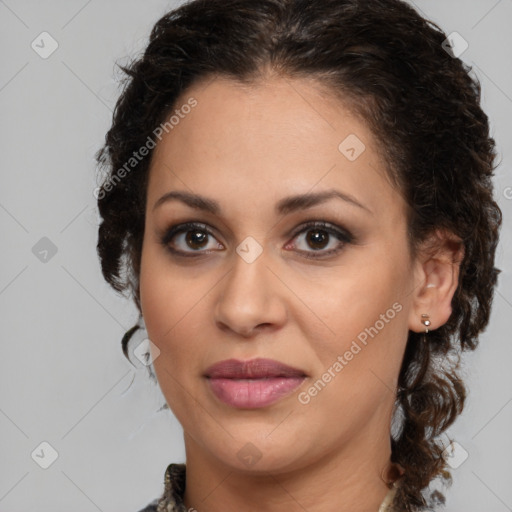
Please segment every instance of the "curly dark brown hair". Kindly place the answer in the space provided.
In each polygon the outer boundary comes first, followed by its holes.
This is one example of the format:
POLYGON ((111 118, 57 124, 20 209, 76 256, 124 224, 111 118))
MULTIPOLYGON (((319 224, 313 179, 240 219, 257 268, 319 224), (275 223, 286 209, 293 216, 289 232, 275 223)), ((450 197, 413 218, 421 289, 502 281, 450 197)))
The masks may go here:
MULTIPOLYGON (((428 334, 428 343, 421 343, 422 334, 410 331, 398 382, 396 414, 400 413, 400 429, 391 435, 392 460, 405 470, 395 502, 404 511, 418 511, 445 500, 438 490, 427 498, 425 491, 435 477, 448 484, 451 480, 439 438, 463 410, 467 390, 456 373, 462 351, 478 347, 478 336, 488 322, 499 269, 493 263, 503 214, 493 199, 492 177, 495 167, 495 144, 489 133, 488 119, 480 106, 480 84, 469 68, 443 44, 447 36, 438 26, 420 16, 410 5, 398 0, 194 0, 166 14, 155 24, 143 56, 120 68, 127 74, 104 145, 96 155, 98 166, 106 171, 97 196, 101 219, 97 248, 104 278, 117 292, 129 292, 141 313, 138 281, 144 228, 148 172, 152 151, 128 172, 120 173, 137 149, 143 147, 176 106, 176 101, 192 84, 218 75, 247 84, 264 78, 269 69, 287 78, 314 77, 358 113, 373 131, 388 165, 389 176, 398 186, 409 207, 408 234, 412 256, 432 232, 442 230, 452 233, 462 241, 464 253, 449 321, 428 334)), ((123 352, 132 333, 133 327, 123 339, 123 352)))

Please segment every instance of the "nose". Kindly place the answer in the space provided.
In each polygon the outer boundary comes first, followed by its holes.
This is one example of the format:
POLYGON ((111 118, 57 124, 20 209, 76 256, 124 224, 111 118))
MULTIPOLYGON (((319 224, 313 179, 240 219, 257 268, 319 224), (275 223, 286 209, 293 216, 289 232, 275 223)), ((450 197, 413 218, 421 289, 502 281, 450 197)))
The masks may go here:
POLYGON ((248 262, 236 252, 233 257, 234 262, 232 268, 218 286, 215 309, 215 322, 219 329, 233 332, 244 337, 251 337, 263 330, 272 331, 280 328, 285 323, 287 314, 286 301, 286 287, 273 270, 270 260, 264 250, 254 261, 248 262))

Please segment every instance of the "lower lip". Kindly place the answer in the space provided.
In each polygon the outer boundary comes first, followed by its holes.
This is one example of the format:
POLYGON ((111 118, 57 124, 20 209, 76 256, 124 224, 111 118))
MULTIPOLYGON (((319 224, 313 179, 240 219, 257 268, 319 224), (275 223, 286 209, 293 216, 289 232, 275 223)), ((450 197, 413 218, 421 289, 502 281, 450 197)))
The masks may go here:
POLYGON ((208 380, 213 393, 223 402, 231 406, 239 408, 259 408, 267 406, 290 394, 304 381, 305 377, 273 377, 275 378, 247 379, 209 378, 208 380))

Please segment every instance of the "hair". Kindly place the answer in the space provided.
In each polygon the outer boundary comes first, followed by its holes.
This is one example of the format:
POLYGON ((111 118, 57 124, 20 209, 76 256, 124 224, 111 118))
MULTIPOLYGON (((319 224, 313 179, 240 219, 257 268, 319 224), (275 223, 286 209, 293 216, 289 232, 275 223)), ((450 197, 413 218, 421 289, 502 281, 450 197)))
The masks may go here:
MULTIPOLYGON (((391 434, 392 461, 405 470, 394 502, 405 511, 420 511, 434 501, 445 503, 444 496, 436 490, 426 502, 425 490, 436 476, 450 484, 451 480, 439 437, 463 410, 467 390, 457 373, 462 352, 478 347, 478 334, 487 326, 499 269, 493 266, 503 214, 493 198, 492 178, 495 167, 495 144, 489 133, 488 119, 480 106, 480 83, 471 70, 443 44, 448 37, 437 25, 421 17, 412 7, 400 0, 194 0, 166 13, 154 26, 144 53, 124 67, 124 86, 114 111, 112 125, 96 158, 99 167, 106 171, 98 193, 98 206, 101 217, 97 247, 104 279, 119 293, 129 292, 140 312, 139 277, 145 215, 148 172, 152 151, 119 180, 119 172, 137 149, 145 145, 158 126, 162 124, 192 84, 219 76, 249 85, 265 79, 270 71, 287 78, 312 78, 360 115, 371 129, 383 153, 390 178, 396 183, 408 206, 408 237, 412 256, 429 235, 441 231, 455 235, 463 247, 458 284, 452 300, 452 314, 444 325, 430 332, 424 344, 422 334, 410 331, 399 376, 395 412, 400 414, 400 431, 391 434), (460 358, 449 364, 452 354, 460 358)), ((124 354, 134 327, 122 339, 124 354)))

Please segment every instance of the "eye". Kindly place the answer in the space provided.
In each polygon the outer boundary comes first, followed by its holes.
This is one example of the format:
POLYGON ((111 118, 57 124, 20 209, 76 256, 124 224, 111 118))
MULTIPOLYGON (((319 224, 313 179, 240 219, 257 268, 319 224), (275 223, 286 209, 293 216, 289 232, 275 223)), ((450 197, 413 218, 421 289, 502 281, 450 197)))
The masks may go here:
MULTIPOLYGON (((225 247, 216 240, 214 235, 207 225, 195 222, 190 222, 171 227, 161 238, 161 244, 174 255, 180 257, 195 257, 204 255, 216 250, 220 250, 225 247)), ((346 230, 322 221, 310 221, 296 230, 293 236, 293 240, 300 235, 307 235, 303 240, 302 247, 297 250, 307 258, 324 258, 340 252, 347 243, 353 243, 354 237, 346 230), (330 245, 331 249, 325 250, 330 245), (338 240, 332 240, 333 236, 338 240)), ((285 248, 297 249, 296 245, 288 243, 285 248)))
MULTIPOLYGON (((203 250, 208 248, 208 237, 215 237, 205 224, 191 222, 178 225, 171 227, 164 235, 161 240, 162 245, 173 254, 180 256, 190 256, 194 257, 205 253, 203 250), (184 249, 192 249, 192 253, 195 252, 200 254, 190 254, 190 251, 184 249), (181 247, 178 250, 173 247, 177 245, 181 247)), ((210 249, 219 249, 224 248, 219 242, 210 244, 210 249)))
MULTIPOLYGON (((338 253, 344 248, 345 244, 352 243, 354 238, 348 231, 331 224, 320 221, 313 221, 301 226, 294 234, 294 240, 299 235, 304 234, 302 247, 306 249, 298 249, 308 258, 324 258, 338 253), (324 248, 331 246, 330 250, 324 250, 324 248), (332 240, 333 236, 338 240, 332 240), (312 251, 306 250, 309 248, 313 249, 312 251)), ((291 246, 288 243, 286 247, 291 246)))

